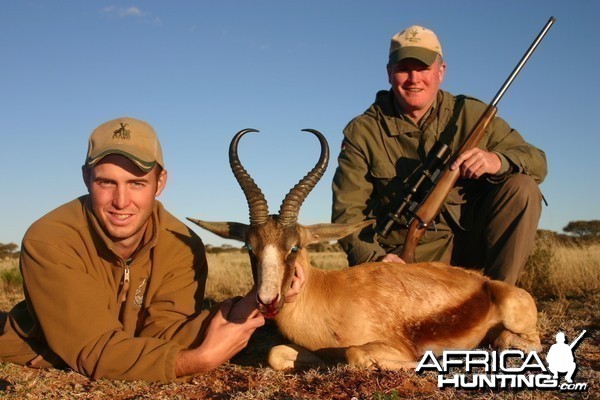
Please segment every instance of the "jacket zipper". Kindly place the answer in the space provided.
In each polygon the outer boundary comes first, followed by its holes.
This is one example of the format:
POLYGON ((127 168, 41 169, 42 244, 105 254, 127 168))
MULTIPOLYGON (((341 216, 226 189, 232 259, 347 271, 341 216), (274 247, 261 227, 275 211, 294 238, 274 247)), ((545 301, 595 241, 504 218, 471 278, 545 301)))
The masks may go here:
POLYGON ((122 285, 121 289, 120 300, 121 302, 125 302, 127 297, 127 292, 129 287, 130 279, 130 269, 128 265, 124 268, 124 272, 122 285))

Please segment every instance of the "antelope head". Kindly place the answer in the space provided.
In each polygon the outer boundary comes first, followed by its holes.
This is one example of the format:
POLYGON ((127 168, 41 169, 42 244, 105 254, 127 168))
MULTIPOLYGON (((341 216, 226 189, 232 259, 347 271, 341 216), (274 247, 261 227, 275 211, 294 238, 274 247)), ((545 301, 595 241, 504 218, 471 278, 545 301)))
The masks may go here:
POLYGON ((329 160, 329 149, 326 139, 319 131, 308 129, 302 130, 312 133, 319 139, 321 146, 320 157, 313 169, 293 187, 285 197, 277 215, 269 215, 267 202, 262 192, 240 162, 237 149, 240 138, 249 132, 259 132, 253 129, 245 129, 238 132, 231 141, 229 149, 229 162, 234 175, 245 195, 248 204, 250 224, 245 224, 234 222, 210 222, 187 218, 201 227, 219 236, 244 242, 249 253, 256 292, 257 307, 265 317, 275 317, 281 308, 295 272, 295 262, 301 262, 304 268, 309 268, 306 246, 314 242, 335 240, 348 235, 373 222, 367 220, 357 224, 319 224, 307 226, 300 225, 297 221, 300 208, 304 200, 324 174, 329 160))

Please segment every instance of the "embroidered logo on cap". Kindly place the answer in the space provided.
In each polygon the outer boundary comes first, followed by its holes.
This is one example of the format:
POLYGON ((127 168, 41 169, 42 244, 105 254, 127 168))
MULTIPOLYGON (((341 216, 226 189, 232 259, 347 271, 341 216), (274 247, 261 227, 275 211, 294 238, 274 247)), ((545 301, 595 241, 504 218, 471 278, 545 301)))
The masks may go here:
POLYGON ((412 42, 420 42, 421 40, 421 39, 417 37, 419 33, 420 32, 416 29, 413 29, 409 31, 407 35, 406 40, 412 42))
POLYGON ((126 129, 127 123, 120 123, 121 127, 113 132, 113 139, 130 139, 130 135, 131 131, 126 129))

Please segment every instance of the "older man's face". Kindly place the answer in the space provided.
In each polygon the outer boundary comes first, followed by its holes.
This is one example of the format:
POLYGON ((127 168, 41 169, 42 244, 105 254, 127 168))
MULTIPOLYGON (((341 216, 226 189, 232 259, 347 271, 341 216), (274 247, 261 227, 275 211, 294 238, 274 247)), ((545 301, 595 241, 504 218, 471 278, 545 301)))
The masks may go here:
POLYGON ((429 66, 418 60, 410 58, 402 60, 394 65, 388 65, 388 78, 397 101, 403 112, 416 121, 420 120, 434 102, 445 72, 445 65, 439 56, 434 63, 429 66))

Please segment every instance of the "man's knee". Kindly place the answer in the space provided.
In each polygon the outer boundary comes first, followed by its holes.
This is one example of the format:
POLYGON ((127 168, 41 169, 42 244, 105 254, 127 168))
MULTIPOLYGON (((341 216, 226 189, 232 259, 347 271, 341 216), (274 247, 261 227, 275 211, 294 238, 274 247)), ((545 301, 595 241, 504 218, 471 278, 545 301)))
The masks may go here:
POLYGON ((541 198, 542 196, 540 191, 538 185, 532 177, 522 174, 518 174, 510 177, 504 182, 501 184, 502 186, 499 191, 500 195, 508 199, 511 203, 525 207, 529 205, 537 206, 541 206, 541 198))
POLYGON ((505 216, 513 215, 516 218, 524 218, 538 221, 541 215, 542 207, 542 195, 537 184, 533 178, 524 174, 520 174, 509 177, 505 182, 503 182, 493 196, 492 205, 493 214, 499 213, 505 216))

